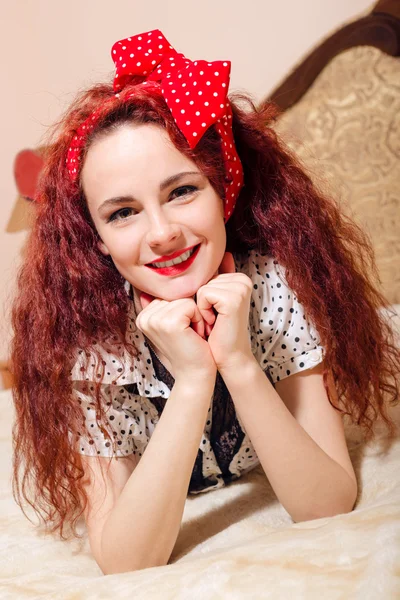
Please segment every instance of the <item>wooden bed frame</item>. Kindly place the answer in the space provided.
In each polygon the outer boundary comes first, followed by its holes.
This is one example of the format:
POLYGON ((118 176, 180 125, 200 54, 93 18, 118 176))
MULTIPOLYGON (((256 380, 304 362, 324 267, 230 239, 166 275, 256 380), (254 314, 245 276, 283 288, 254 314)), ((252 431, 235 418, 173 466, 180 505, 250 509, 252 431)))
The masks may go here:
POLYGON ((297 65, 278 87, 273 90, 266 99, 262 101, 261 106, 265 101, 274 102, 283 112, 299 101, 328 63, 338 54, 355 46, 373 46, 392 56, 400 56, 400 0, 379 0, 369 14, 344 26, 332 34, 315 48, 301 63, 297 65))

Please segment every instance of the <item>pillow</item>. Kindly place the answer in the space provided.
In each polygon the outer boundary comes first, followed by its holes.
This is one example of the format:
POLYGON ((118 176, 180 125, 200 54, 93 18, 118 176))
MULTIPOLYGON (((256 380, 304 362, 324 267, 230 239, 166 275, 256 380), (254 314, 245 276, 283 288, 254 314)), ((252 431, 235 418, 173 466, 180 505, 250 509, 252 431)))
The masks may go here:
POLYGON ((387 55, 374 47, 364 46, 352 48, 336 56, 319 75, 303 97, 292 107, 282 114, 276 125, 276 130, 302 161, 311 177, 319 187, 339 200, 344 213, 349 215, 369 234, 373 247, 382 285, 381 291, 392 305, 400 302, 400 65, 400 59, 387 55))

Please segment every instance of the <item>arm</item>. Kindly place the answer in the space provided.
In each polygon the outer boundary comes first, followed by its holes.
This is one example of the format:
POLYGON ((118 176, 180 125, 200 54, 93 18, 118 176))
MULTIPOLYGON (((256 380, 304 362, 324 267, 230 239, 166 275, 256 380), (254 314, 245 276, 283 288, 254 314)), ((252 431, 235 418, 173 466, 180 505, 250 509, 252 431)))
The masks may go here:
MULTIPOLYGON (((92 509, 87 515, 88 528, 97 526, 97 532, 93 529, 91 533, 91 546, 96 559, 104 574, 120 573, 167 564, 178 535, 193 466, 195 461, 215 384, 215 378, 198 375, 184 380, 176 380, 173 389, 145 452, 136 467, 130 466, 121 467, 112 487, 108 479, 106 491, 109 510, 105 507, 102 514, 94 511, 101 502, 91 501, 92 509)), ((97 490, 96 495, 103 499, 105 488, 97 490)), ((113 460, 122 461, 125 466, 127 458, 113 460)))
POLYGON ((276 384, 276 390, 267 378, 254 357, 248 357, 239 368, 231 368, 221 373, 234 402, 237 411, 251 440, 266 474, 280 502, 296 522, 334 515, 351 511, 355 503, 357 492, 357 483, 348 453, 340 415, 329 403, 322 380, 322 366, 293 375, 276 384))

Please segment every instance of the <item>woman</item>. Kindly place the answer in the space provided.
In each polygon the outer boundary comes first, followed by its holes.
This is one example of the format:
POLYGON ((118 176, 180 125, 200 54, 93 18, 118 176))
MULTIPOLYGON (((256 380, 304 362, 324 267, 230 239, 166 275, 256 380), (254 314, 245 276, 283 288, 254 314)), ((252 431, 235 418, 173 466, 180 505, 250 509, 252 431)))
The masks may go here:
POLYGON ((391 329, 377 309, 389 305, 369 278, 377 275, 372 248, 365 234, 340 212, 334 201, 322 196, 270 127, 278 112, 272 104, 258 111, 246 95, 227 98, 230 62, 191 61, 173 49, 158 29, 116 42, 111 51, 117 69, 113 84, 98 84, 78 96, 49 139, 46 162, 37 197, 37 213, 19 278, 13 313, 14 332, 12 355, 15 382, 14 483, 17 502, 24 496, 54 533, 71 524, 74 535, 76 520, 84 513, 93 554, 104 574, 167 564, 178 534, 187 492, 198 493, 221 487, 261 464, 278 498, 295 522, 352 511, 357 495, 357 483, 345 441, 342 418, 345 413, 371 437, 375 420, 382 417, 392 437, 395 428, 387 413, 387 404, 397 402, 400 358, 391 329))

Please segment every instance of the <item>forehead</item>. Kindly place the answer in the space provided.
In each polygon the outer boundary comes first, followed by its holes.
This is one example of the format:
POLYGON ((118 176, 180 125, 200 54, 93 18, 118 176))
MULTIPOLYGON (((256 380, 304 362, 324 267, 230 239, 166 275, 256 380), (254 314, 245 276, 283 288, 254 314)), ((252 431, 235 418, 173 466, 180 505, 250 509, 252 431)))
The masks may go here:
POLYGON ((99 177, 104 173, 118 171, 126 167, 141 170, 147 167, 154 169, 176 164, 186 164, 192 162, 175 147, 166 131, 161 127, 154 125, 139 125, 125 124, 112 131, 106 133, 92 143, 87 153, 82 170, 82 178, 88 180, 93 172, 99 177))
POLYGON ((159 185, 160 181, 187 167, 198 172, 196 164, 179 151, 172 142, 167 132, 161 127, 151 124, 140 125, 124 124, 94 141, 87 152, 81 174, 82 185, 88 199, 111 193, 127 193, 132 190, 126 189, 133 186, 140 188, 144 185, 159 185))

